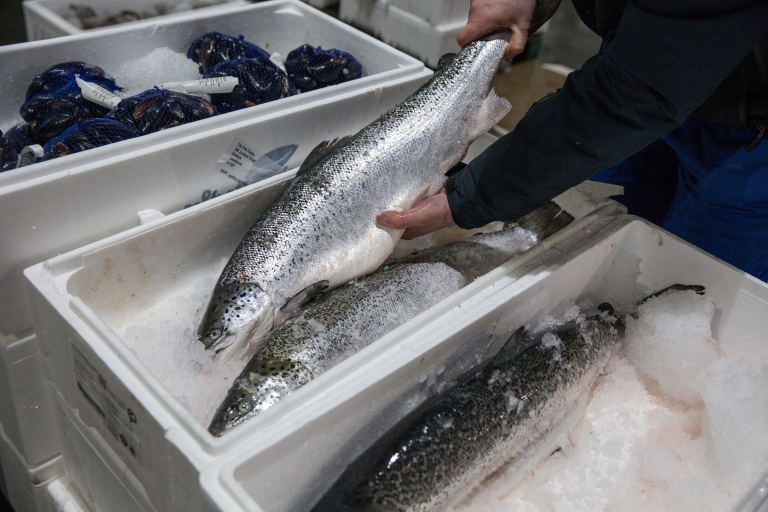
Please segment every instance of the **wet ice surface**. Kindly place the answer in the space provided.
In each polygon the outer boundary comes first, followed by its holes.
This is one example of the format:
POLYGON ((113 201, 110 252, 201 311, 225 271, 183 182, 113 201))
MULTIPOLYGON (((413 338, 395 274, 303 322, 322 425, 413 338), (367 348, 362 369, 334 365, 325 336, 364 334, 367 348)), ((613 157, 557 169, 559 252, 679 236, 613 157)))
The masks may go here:
POLYGON ((514 489, 508 486, 513 475, 504 475, 486 484, 465 510, 538 512, 549 511, 728 511, 744 497, 768 466, 768 362, 736 360, 719 351, 711 338, 710 323, 715 311, 711 299, 688 292, 675 292, 649 301, 639 308, 639 319, 628 321, 624 352, 614 356, 596 387, 583 419, 561 448, 514 489))
POLYGON ((144 57, 127 62, 118 68, 114 74, 118 85, 125 90, 119 94, 125 97, 133 96, 162 83, 189 80, 195 80, 201 78, 198 65, 182 53, 176 52, 167 47, 162 47, 154 50, 144 57))
POLYGON ((210 275, 170 295, 135 317, 133 323, 115 332, 160 382, 193 416, 203 427, 207 428, 214 413, 234 380, 248 361, 235 358, 225 363, 214 362, 210 353, 206 352, 202 343, 198 341, 196 333, 209 297, 218 276, 210 275))

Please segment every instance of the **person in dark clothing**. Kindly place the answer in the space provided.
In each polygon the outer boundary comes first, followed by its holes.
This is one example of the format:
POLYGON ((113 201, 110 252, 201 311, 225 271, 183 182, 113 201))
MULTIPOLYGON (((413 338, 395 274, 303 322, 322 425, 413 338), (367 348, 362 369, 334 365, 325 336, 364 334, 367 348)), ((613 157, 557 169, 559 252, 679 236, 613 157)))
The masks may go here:
MULTIPOLYGON (((406 212, 383 212, 377 219, 380 225, 403 229, 407 239, 454 224, 464 228, 476 228, 493 221, 511 221, 529 213, 553 197, 589 178, 625 185, 625 195, 619 198, 629 209, 762 280, 768 280, 768 143, 761 143, 768 121, 768 0, 572 0, 582 20, 604 39, 599 53, 569 75, 561 90, 534 105, 513 131, 503 137, 446 182, 446 194, 433 195, 406 212)), ((512 28, 513 34, 505 59, 522 51, 537 0, 472 0, 468 24, 456 37, 461 45, 498 29, 512 28)))

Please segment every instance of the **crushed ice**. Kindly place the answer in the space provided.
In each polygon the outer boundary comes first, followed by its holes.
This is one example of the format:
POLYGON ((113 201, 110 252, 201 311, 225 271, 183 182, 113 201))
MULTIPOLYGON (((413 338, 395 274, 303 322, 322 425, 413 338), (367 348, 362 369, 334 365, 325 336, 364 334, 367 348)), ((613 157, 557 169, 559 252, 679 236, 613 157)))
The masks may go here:
POLYGON ((157 379, 192 415, 206 429, 215 412, 232 383, 248 361, 236 358, 223 363, 213 361, 212 355, 205 350, 196 333, 217 276, 210 275, 178 290, 133 318, 133 322, 116 331, 118 335, 157 379))
POLYGON ((200 79, 198 65, 182 53, 176 52, 166 46, 154 50, 144 57, 128 61, 117 69, 115 75, 118 85, 124 89, 119 94, 124 97, 133 96, 162 83, 200 79))
POLYGON ((695 512, 731 510, 745 495, 768 467, 768 361, 735 360, 718 349, 710 328, 716 305, 711 299, 687 292, 673 292, 649 300, 638 308, 638 319, 629 319, 623 353, 615 355, 597 385, 582 421, 570 435, 568 442, 515 488, 510 486, 515 475, 505 475, 486 485, 463 510, 538 512, 545 511, 632 511, 641 510, 695 512))

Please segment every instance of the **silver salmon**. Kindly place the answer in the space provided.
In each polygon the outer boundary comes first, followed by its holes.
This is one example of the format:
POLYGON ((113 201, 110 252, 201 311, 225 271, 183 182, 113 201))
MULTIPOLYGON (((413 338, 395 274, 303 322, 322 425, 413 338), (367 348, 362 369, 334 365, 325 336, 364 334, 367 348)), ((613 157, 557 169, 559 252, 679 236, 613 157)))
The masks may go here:
POLYGON ((549 456, 553 446, 539 441, 549 436, 589 394, 598 376, 606 365, 619 338, 621 325, 609 304, 601 304, 598 312, 548 329, 533 336, 519 328, 496 356, 470 379, 428 400, 407 416, 354 461, 314 508, 312 512, 329 511, 425 511, 442 510, 458 503, 477 485, 507 462, 514 468, 536 448, 547 447, 549 456))
POLYGON ((406 100, 354 135, 318 146, 307 158, 289 189, 253 225, 225 267, 215 287, 198 333, 207 349, 242 355, 249 341, 255 345, 298 306, 325 289, 330 289, 371 272, 382 264, 402 235, 402 231, 376 226, 375 218, 381 211, 409 209, 424 197, 438 192, 444 184, 446 172, 466 155, 469 144, 492 126, 510 110, 509 103, 489 90, 511 33, 502 32, 471 43, 451 58, 444 58, 434 76, 406 100))
POLYGON ((494 268, 558 231, 574 219, 554 203, 550 203, 498 232, 481 234, 443 246, 427 249, 388 263, 385 267, 356 281, 339 287, 306 306, 295 316, 269 334, 261 348, 256 352, 232 386, 209 426, 209 431, 217 437, 269 408, 283 398, 339 363, 494 268))

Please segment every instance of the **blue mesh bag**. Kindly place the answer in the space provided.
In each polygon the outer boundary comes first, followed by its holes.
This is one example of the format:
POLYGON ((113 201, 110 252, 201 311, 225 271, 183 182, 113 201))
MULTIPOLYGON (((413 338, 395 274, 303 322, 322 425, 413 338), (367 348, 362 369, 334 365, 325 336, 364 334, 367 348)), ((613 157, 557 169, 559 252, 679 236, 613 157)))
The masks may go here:
POLYGON ((215 65, 207 70, 203 77, 208 78, 231 76, 239 78, 239 83, 231 93, 211 94, 211 101, 221 113, 232 111, 253 106, 297 94, 296 89, 284 72, 268 60, 241 58, 215 65))
POLYGON ((6 131, 0 138, 0 171, 4 171, 16 168, 19 154, 24 147, 33 144, 27 135, 27 124, 19 124, 6 131))
POLYGON ((83 98, 74 76, 79 73, 81 80, 91 82, 112 92, 119 90, 114 79, 98 67, 81 62, 68 62, 55 65, 34 78, 27 91, 25 102, 20 109, 21 116, 28 124, 28 136, 34 143, 42 145, 80 120, 102 117, 110 110, 83 98))
POLYGON ((358 60, 349 53, 336 49, 324 50, 320 47, 314 48, 309 45, 302 45, 288 54, 285 65, 289 78, 300 92, 306 92, 360 78, 362 74, 362 67, 358 60))
POLYGON ((48 160, 117 142, 139 136, 135 128, 114 120, 100 118, 81 121, 70 127, 57 137, 51 140, 45 145, 43 160, 48 160))
POLYGON ((214 65, 239 58, 260 58, 269 59, 270 55, 259 46, 244 40, 244 36, 235 37, 215 32, 210 32, 193 41, 187 52, 187 57, 199 64, 199 70, 201 74, 214 65))
POLYGON ((154 88, 123 100, 111 111, 105 117, 119 121, 135 128, 139 135, 145 135, 176 126, 211 117, 216 115, 216 108, 209 102, 202 98, 187 94, 154 88))

